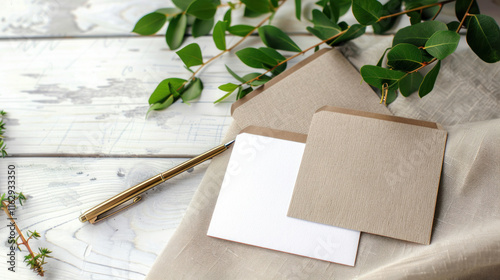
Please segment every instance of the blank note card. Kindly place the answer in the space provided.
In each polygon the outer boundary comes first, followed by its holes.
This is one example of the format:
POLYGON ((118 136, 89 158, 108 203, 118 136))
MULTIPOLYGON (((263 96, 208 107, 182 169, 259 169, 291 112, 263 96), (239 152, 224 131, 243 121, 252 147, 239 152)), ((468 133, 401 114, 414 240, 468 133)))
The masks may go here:
POLYGON ((288 217, 287 213, 305 145, 302 143, 247 133, 242 133, 237 136, 217 202, 207 234, 210 236, 256 246, 308 257, 353 266, 355 262, 360 232, 288 217))

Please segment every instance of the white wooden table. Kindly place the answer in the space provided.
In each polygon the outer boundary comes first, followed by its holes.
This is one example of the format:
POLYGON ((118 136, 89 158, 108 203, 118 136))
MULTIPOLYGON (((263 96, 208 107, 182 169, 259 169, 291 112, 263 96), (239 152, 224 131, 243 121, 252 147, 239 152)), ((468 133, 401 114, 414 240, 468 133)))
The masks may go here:
MULTIPOLYGON (((147 99, 158 83, 166 77, 189 77, 176 53, 168 50, 163 36, 140 37, 130 33, 136 21, 142 16, 158 8, 172 6, 171 1, 108 0, 46 1, 3 1, 0 11, 0 110, 8 111, 6 138, 10 157, 0 160, 0 193, 6 192, 7 166, 14 165, 16 172, 16 190, 29 195, 26 204, 16 210, 15 215, 23 231, 38 230, 43 238, 31 243, 34 248, 46 247, 54 252, 45 267, 47 279, 143 279, 177 227, 206 169, 206 163, 148 192, 141 203, 124 212, 96 225, 79 223, 78 217, 83 211, 141 181, 221 143, 222 138, 231 122, 230 106, 235 97, 215 106, 213 102, 224 94, 216 87, 232 79, 225 69, 225 63, 238 73, 248 73, 251 69, 243 65, 233 53, 225 55, 200 73, 206 89, 200 99, 190 105, 176 103, 165 111, 155 112, 146 120, 147 99)), ((305 32, 305 24, 294 20, 293 1, 288 1, 277 14, 273 23, 287 31, 300 46, 305 48, 319 41, 305 32)), ((26 251, 17 254, 16 273, 9 272, 6 261, 7 246, 0 246, 0 279, 37 279, 22 261, 26 251)), ((210 35, 197 39, 205 58, 218 54, 210 35)), ((7 219, 1 218, 0 239, 5 241, 9 234, 7 219)), ((254 36, 240 47, 261 46, 259 38, 254 36)), ((227 36, 229 46, 240 38, 227 36)), ((189 36, 186 43, 195 41, 189 36)), ((299 59, 288 63, 294 65, 299 59)))
MULTIPOLYGON (((150 93, 162 79, 169 77, 187 78, 189 74, 176 54, 168 49, 163 36, 140 37, 130 33, 136 21, 142 16, 158 8, 172 6, 171 1, 106 0, 108 1, 4 1, 0 14, 0 110, 8 111, 5 136, 10 157, 0 160, 0 193, 6 192, 8 165, 14 165, 16 172, 16 190, 28 194, 28 201, 14 212, 22 231, 37 230, 43 237, 30 243, 33 248, 46 247, 54 252, 45 267, 47 279, 143 279, 177 227, 207 167, 206 163, 148 192, 141 203, 110 219, 95 225, 79 223, 78 216, 85 210, 143 180, 219 144, 231 122, 230 106, 235 97, 216 106, 212 103, 223 94, 216 86, 231 80, 223 65, 228 64, 236 72, 247 73, 251 70, 243 65, 234 54, 227 54, 201 73, 205 89, 200 99, 190 105, 176 103, 165 111, 155 112, 146 120, 147 102, 150 93)), ((289 2, 276 17, 274 23, 292 34, 299 45, 306 47, 319 40, 305 35, 305 26, 287 15, 293 15, 293 1, 289 2)), ((7 242, 0 247, 0 279, 37 279, 22 260, 27 251, 18 252, 14 273, 7 270, 7 242)), ((196 38, 206 59, 218 53, 211 36, 196 38)), ((9 232, 6 214, 1 212, 0 239, 7 240, 9 232)), ((253 35, 242 47, 261 46, 259 38, 253 35)), ((240 38, 227 36, 229 46, 240 38)), ((194 42, 189 36, 186 43, 194 42)))

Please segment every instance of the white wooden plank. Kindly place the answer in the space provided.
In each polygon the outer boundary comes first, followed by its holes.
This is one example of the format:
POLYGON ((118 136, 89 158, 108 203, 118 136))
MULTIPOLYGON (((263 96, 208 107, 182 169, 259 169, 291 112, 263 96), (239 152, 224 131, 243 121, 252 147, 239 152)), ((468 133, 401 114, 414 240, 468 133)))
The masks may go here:
MULTIPOLYGON (((45 1, 10 1, 0 9, 0 36, 12 38, 21 37, 46 37, 55 36, 59 37, 116 35, 123 36, 132 36, 131 31, 138 20, 146 14, 154 11, 159 8, 170 7, 174 6, 171 1, 159 0, 144 1, 140 0, 81 0, 67 1, 47 0, 45 1)), ((274 18, 274 24, 281 27, 288 32, 306 32, 304 22, 300 22, 289 15, 294 15, 294 1, 287 1, 274 18)), ((236 9, 234 13, 235 24, 241 21, 243 9, 236 9)), ((259 22, 262 18, 255 19, 245 18, 245 24, 253 24, 259 22)), ((228 8, 224 7, 219 9, 216 17, 220 19, 228 8)), ((306 5, 311 6, 315 3, 311 1, 306 5)), ((164 34, 164 29, 160 33, 164 34)))
MULTIPOLYGON (((256 71, 241 63, 233 53, 226 55, 202 71, 201 77, 204 82, 205 90, 201 98, 190 105, 176 103, 165 111, 153 112, 146 121, 145 116, 148 106, 147 101, 150 94, 161 80, 168 77, 187 78, 190 73, 183 68, 182 63, 175 52, 166 50, 163 38, 142 38, 30 40, 0 41, 0 57, 3 76, 0 80, 0 92, 1 108, 8 112, 6 139, 8 150, 12 155, 25 156, 54 154, 63 155, 144 155, 162 157, 170 155, 194 155, 219 144, 232 119, 230 115, 230 106, 234 97, 227 102, 216 105, 212 103, 224 94, 216 87, 227 82, 238 82, 227 73, 224 64, 230 65, 234 71, 244 74, 256 71)), ((196 40, 202 47, 205 60, 219 53, 210 38, 204 37, 196 40)), ((299 45, 306 48, 319 40, 308 36, 292 36, 299 45)), ((251 37, 243 46, 262 46, 258 37, 251 37)), ((228 37, 229 46, 240 37, 228 37)), ((293 65, 303 57, 299 57, 288 64, 293 65)))
MULTIPOLYGON (((94 225, 78 222, 78 216, 85 210, 153 175, 166 170, 186 159, 151 159, 137 158, 133 159, 71 158, 10 158, 0 161, 0 182, 7 182, 7 166, 11 164, 15 165, 16 177, 16 191, 21 191, 29 196, 25 204, 16 209, 15 216, 23 231, 36 230, 41 233, 42 238, 32 242, 34 248, 47 247, 53 251, 53 259, 49 259, 46 266, 48 279, 143 279, 157 256, 168 241, 181 219, 206 169, 207 163, 202 164, 190 173, 184 173, 147 192, 139 204, 109 219, 94 225)), ((16 273, 9 272, 5 261, 0 262, 1 279, 35 279, 34 275, 22 261, 25 252, 17 252, 16 273)), ((0 236, 6 239, 8 235, 7 220, 3 217, 0 226, 0 236)), ((0 252, 4 257, 7 253, 7 246, 0 246, 0 252)), ((0 193, 6 192, 6 184, 0 185, 0 193)), ((2 210, 0 216, 5 215, 2 210)))

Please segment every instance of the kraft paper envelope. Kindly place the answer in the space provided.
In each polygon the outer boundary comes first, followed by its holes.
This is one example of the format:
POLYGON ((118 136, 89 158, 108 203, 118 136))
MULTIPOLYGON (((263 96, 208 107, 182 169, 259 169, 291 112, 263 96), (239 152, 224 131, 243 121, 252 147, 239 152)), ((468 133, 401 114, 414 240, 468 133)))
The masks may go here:
POLYGON ((310 128, 303 157, 288 214, 289 216, 301 219, 424 244, 430 243, 434 214, 447 134, 438 124, 422 121, 326 106, 315 112, 310 128))
MULTIPOLYGON (((229 159, 229 154, 223 153, 212 160, 200 185, 181 223, 165 248, 158 257, 146 279, 232 279, 278 277, 280 271, 292 271, 306 262, 305 268, 316 267, 311 273, 311 279, 319 279, 324 275, 331 275, 333 270, 351 267, 336 265, 326 262, 222 240, 210 237, 206 235, 229 159)), ((322 49, 303 60, 266 84, 233 104, 232 113, 234 120, 222 142, 230 141, 245 127, 253 125, 307 134, 314 112, 326 104, 385 114, 391 114, 385 106, 379 104, 379 98, 366 83, 361 84, 361 75, 337 49, 322 49)))
POLYGON ((304 150, 306 135, 252 126, 243 130, 236 138, 214 212, 210 224, 207 235, 223 239, 321 260, 353 266, 355 262, 360 232, 288 217, 287 212, 304 150))

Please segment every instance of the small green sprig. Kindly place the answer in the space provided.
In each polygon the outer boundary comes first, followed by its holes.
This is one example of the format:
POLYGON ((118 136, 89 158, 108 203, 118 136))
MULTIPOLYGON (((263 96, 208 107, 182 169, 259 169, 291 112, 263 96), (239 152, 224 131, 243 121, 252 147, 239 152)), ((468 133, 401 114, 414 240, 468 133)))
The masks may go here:
MULTIPOLYGON (((26 234, 27 238, 23 235, 20 229, 11 214, 9 207, 10 202, 5 193, 4 192, 0 198, 0 207, 7 215, 11 221, 15 228, 18 234, 15 240, 16 245, 19 251, 21 251, 20 245, 24 245, 29 252, 29 254, 24 257, 24 262, 38 275, 44 277, 45 271, 42 266, 47 263, 45 258, 51 258, 50 254, 53 252, 46 248, 39 247, 37 253, 34 253, 29 244, 29 241, 33 239, 37 239, 41 237, 40 233, 35 230, 35 231, 28 230, 26 234)), ((14 200, 18 200, 21 205, 23 205, 23 203, 26 199, 25 195, 21 192, 14 195, 13 194, 14 200)))
POLYGON ((7 156, 6 148, 7 148, 4 142, 4 137, 3 135, 5 131, 5 124, 3 120, 3 118, 6 114, 7 113, 3 110, 1 110, 0 113, 0 149, 1 157, 3 158, 7 156))

